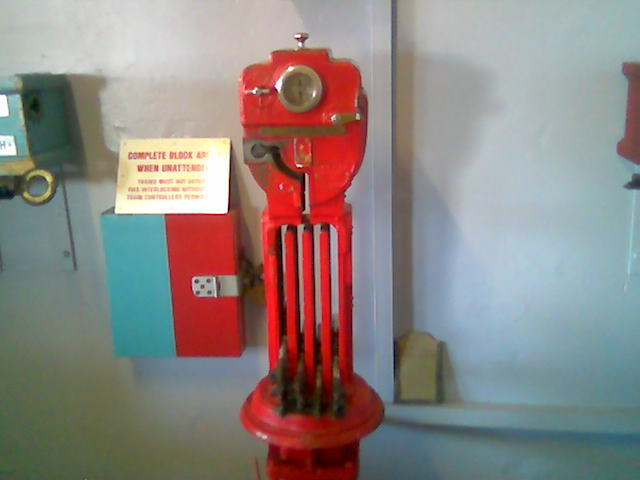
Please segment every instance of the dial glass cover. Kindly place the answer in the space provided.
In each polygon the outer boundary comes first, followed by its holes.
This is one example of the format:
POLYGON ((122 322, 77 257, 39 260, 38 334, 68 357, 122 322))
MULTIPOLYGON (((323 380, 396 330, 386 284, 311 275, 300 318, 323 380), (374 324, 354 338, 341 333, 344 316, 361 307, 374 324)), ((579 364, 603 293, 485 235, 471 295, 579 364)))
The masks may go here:
POLYGON ((312 68, 302 65, 289 66, 276 83, 279 98, 284 107, 290 111, 299 113, 308 111, 314 108, 322 98, 323 86, 322 82, 318 74, 312 68))

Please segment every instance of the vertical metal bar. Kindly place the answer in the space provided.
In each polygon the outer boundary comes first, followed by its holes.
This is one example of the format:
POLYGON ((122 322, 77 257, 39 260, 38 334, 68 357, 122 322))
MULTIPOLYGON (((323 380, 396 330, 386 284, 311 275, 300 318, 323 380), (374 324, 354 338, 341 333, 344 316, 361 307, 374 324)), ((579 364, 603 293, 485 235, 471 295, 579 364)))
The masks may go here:
POLYGON ((321 354, 322 362, 323 382, 325 390, 329 396, 332 385, 332 365, 333 361, 332 344, 332 308, 331 285, 330 229, 329 224, 323 224, 320 229, 319 239, 320 247, 320 258, 321 308, 321 354))
MULTIPOLYGON (((627 276, 624 288, 624 292, 629 292, 631 287, 637 288, 636 285, 640 276, 640 199, 638 196, 638 190, 634 190, 631 196, 631 212, 628 249, 627 268, 627 276)), ((640 166, 633 166, 634 176, 640 172, 640 166)))
POLYGON ((310 224, 305 224, 302 234, 303 252, 303 263, 304 297, 304 348, 305 364, 307 379, 310 385, 314 385, 315 371, 315 328, 316 324, 315 315, 315 295, 314 272, 314 259, 313 226, 310 224))
POLYGON ((66 223, 68 235, 69 243, 69 253, 71 257, 72 261, 73 271, 77 271, 78 269, 76 251, 71 220, 69 211, 68 192, 67 194, 66 176, 64 170, 64 166, 61 166, 59 170, 58 174, 62 188, 62 195, 66 218, 66 223))
POLYGON ((343 382, 347 383, 351 381, 353 372, 352 329, 352 253, 351 249, 352 229, 352 220, 351 213, 347 212, 344 216, 344 219, 338 230, 339 293, 339 317, 338 340, 338 348, 340 371, 343 382))
POLYGON ((276 368, 278 361, 280 347, 281 327, 281 293, 279 282, 281 277, 280 270, 281 241, 280 231, 280 227, 271 223, 266 215, 263 219, 263 233, 265 294, 267 306, 268 341, 269 359, 270 369, 276 368))
POLYGON ((296 371, 299 355, 299 295, 298 264, 297 231, 295 226, 290 225, 286 228, 285 237, 285 254, 286 262, 285 266, 286 274, 286 297, 287 301, 286 310, 286 316, 288 351, 292 372, 296 371))

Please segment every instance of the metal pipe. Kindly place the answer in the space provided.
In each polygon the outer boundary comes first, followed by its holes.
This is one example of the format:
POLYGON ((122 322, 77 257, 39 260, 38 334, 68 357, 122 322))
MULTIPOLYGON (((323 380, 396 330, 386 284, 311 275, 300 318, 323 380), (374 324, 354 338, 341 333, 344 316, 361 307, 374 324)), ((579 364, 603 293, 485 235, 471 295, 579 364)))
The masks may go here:
POLYGON ((303 254, 302 262, 303 268, 304 296, 304 351, 306 372, 309 385, 314 385, 315 371, 315 345, 316 337, 315 300, 314 255, 313 228, 312 224, 305 224, 302 232, 303 254))
MULTIPOLYGON (((278 362, 280 346, 281 330, 281 289, 276 285, 275 288, 266 289, 267 316, 269 344, 269 361, 270 369, 274 369, 278 362)), ((266 224, 262 235, 265 240, 264 247, 264 272, 265 278, 271 278, 276 279, 280 278, 281 252, 280 227, 266 224)))
POLYGON ((293 374, 298 366, 299 350, 299 289, 298 266, 297 229, 294 225, 290 225, 286 228, 285 235, 285 254, 286 262, 285 266, 286 274, 286 312, 287 338, 289 358, 293 374))
POLYGON ((331 284, 331 267, 330 244, 330 228, 329 224, 322 224, 320 228, 319 240, 320 246, 320 258, 321 308, 321 350, 323 382, 326 393, 329 397, 332 386, 332 364, 333 360, 332 345, 332 307, 331 284))
POLYGON ((348 383, 351 381, 353 372, 352 351, 352 265, 351 244, 352 224, 350 212, 345 215, 344 223, 340 227, 338 234, 338 241, 339 299, 339 314, 338 347, 340 372, 343 382, 348 383))

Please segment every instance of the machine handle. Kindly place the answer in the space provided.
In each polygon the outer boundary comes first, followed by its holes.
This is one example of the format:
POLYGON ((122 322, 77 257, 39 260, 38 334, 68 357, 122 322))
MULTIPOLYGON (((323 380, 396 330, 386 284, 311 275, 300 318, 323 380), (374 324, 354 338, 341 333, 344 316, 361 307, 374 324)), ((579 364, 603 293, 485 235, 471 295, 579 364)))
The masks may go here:
POLYGON ((300 49, 305 48, 305 43, 308 39, 309 38, 309 34, 305 32, 298 32, 300 33, 295 33, 293 36, 296 41, 297 41, 299 50, 300 49))
POLYGON ((350 122, 359 121, 361 118, 361 114, 358 112, 354 112, 352 113, 335 113, 331 115, 331 120, 334 125, 343 125, 350 122))

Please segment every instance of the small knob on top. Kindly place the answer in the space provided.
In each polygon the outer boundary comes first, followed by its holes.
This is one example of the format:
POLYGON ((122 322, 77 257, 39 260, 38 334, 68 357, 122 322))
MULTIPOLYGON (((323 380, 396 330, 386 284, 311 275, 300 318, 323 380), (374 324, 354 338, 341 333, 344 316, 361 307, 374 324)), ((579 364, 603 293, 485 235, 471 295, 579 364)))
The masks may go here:
POLYGON ((300 33, 295 33, 293 36, 295 40, 296 40, 298 44, 298 48, 305 48, 305 43, 308 38, 309 38, 309 34, 304 32, 298 32, 300 33))

